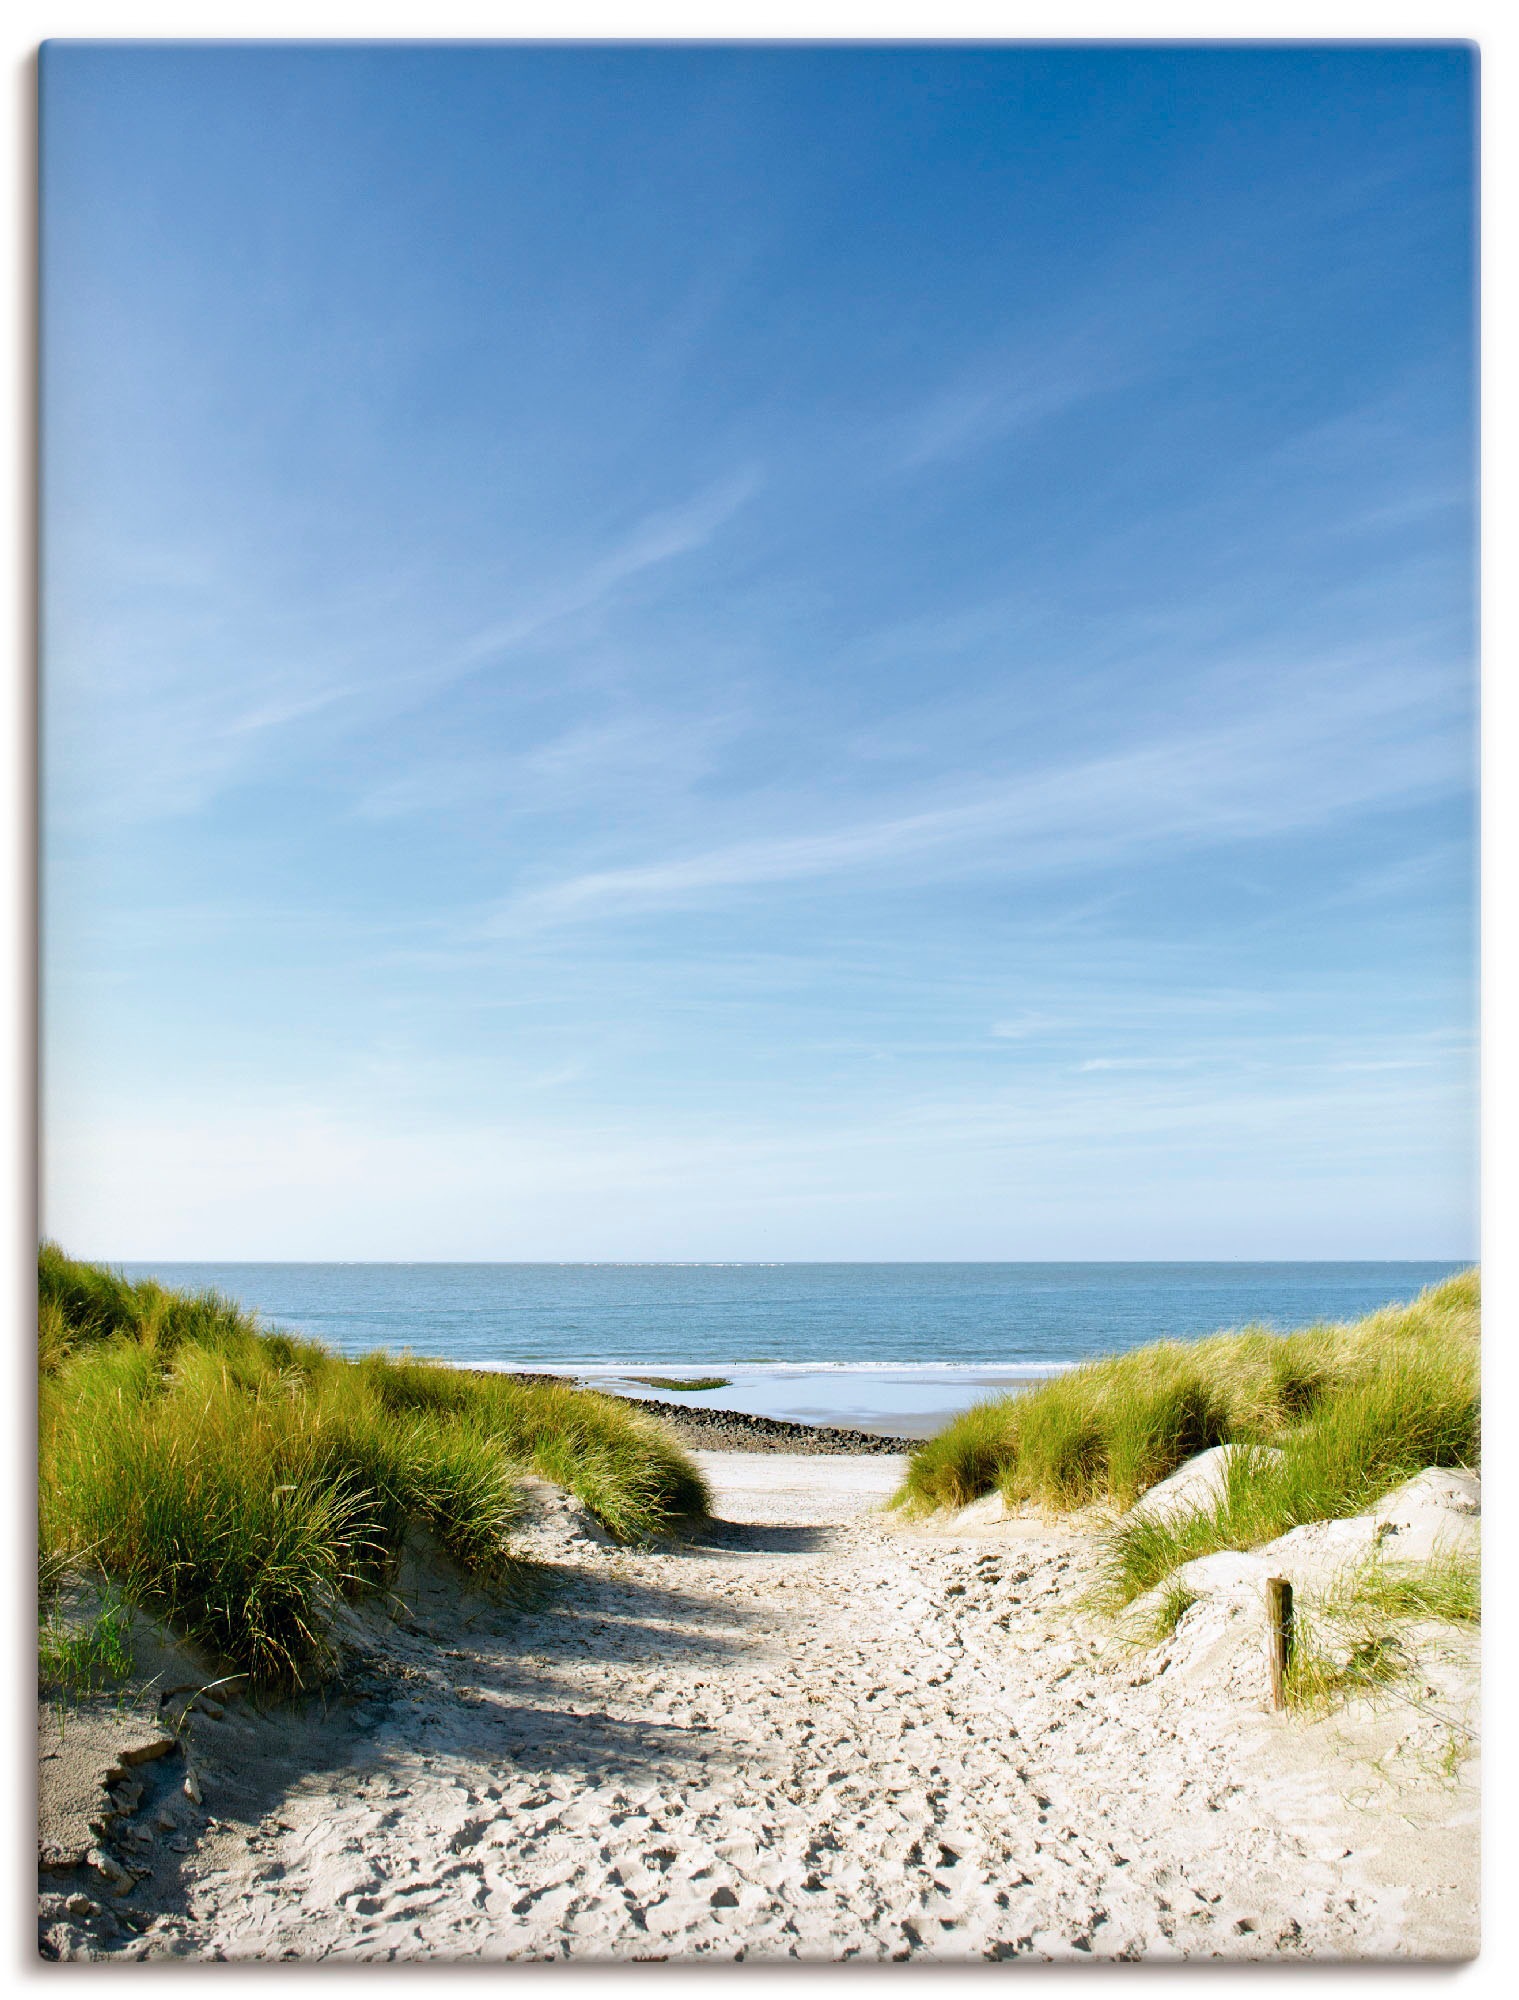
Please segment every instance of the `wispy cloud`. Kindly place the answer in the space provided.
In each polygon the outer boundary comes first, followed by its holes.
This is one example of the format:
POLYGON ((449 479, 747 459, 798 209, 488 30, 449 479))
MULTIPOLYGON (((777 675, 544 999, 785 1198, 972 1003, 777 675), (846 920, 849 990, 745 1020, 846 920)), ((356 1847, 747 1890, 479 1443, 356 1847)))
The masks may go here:
MULTIPOLYGON (((54 763, 71 781, 56 810, 71 823, 142 823, 199 811, 271 754, 271 745, 314 717, 330 739, 361 729, 395 728, 458 681, 566 621, 610 603, 623 586, 708 545, 760 487, 760 474, 750 466, 708 485, 674 506, 649 512, 602 550, 460 641, 440 640, 436 613, 420 621, 378 581, 354 604, 337 592, 307 609, 295 639, 281 612, 237 615, 239 575, 233 555, 204 553, 175 569, 167 548, 156 566, 181 582, 147 603, 126 595, 127 555, 154 573, 140 537, 121 550, 83 544, 73 560, 106 571, 112 590, 57 614, 50 634, 49 675, 62 723, 54 729, 54 763)), ((636 730, 655 727, 646 720, 588 724, 526 755, 560 763, 559 781, 570 782, 573 763, 616 758, 636 730)), ((379 818, 459 792, 470 764, 454 756, 450 776, 420 772, 371 786, 361 812, 379 818)))
POLYGON ((343 686, 334 686, 303 695, 267 700, 256 707, 233 716, 222 725, 222 734, 231 737, 248 736, 279 727, 325 708, 342 698, 350 689, 343 686))
POLYGON ((494 912, 484 927, 490 934, 674 907, 766 885, 937 865, 946 857, 981 850, 982 862, 1009 878, 1081 865, 1096 866, 1158 848, 1267 837, 1315 826, 1360 808, 1447 792, 1466 781, 1467 739, 1458 725, 1429 712, 1428 688, 1418 675, 1389 675, 1374 689, 1318 685, 1312 676, 1288 677, 1279 691, 1293 699, 1219 725, 1136 744, 1103 756, 983 782, 976 797, 794 834, 738 840, 699 852, 589 871, 519 894, 494 912))
POLYGON ((1174 240, 1163 265, 1158 264, 1146 230, 1112 247, 1077 293, 1054 308, 1029 313, 1000 339, 966 362, 899 423, 899 466, 907 471, 964 454, 1056 418, 1099 395, 1131 387, 1163 366, 1174 366, 1180 352, 1207 336, 1225 308, 1219 296, 1219 272, 1205 245, 1196 244, 1187 259, 1212 281, 1187 287, 1174 240))
POLYGON ((995 1022, 990 1031, 993 1037, 1000 1039, 1021 1040, 1036 1036, 1057 1025, 1053 1018, 1045 1015, 1031 1014, 995 1022))
POLYGON ((1096 369, 1089 372, 1051 370, 1047 356, 1010 355, 997 364, 985 363, 968 376, 942 389, 902 422, 899 464, 906 471, 958 456, 1020 430, 1029 429, 1064 413, 1102 390, 1119 385, 1117 374, 1096 369))
POLYGON ((506 615, 480 628, 459 647, 454 664, 462 670, 501 654, 569 618, 592 609, 638 575, 705 547, 759 488, 759 473, 750 467, 733 474, 674 507, 648 514, 626 535, 574 576, 564 579, 506 615))
POLYGON ((1139 1057, 1095 1058, 1081 1062, 1077 1068, 1082 1072, 1131 1071, 1192 1068, 1195 1059, 1187 1057, 1143 1056, 1139 1057))
POLYGON ((351 810, 357 818, 382 821, 418 814, 493 806, 499 811, 561 813, 592 800, 604 807, 611 798, 663 796, 689 787, 711 773, 721 748, 742 728, 743 717, 734 707, 695 713, 627 713, 571 726, 524 748, 508 742, 465 755, 455 748, 420 759, 361 794, 351 810))
POLYGON ((1349 1073, 1367 1073, 1418 1069, 1432 1067, 1434 1058, 1391 1058, 1383 1060, 1361 1061, 1346 1061, 1333 1065, 1337 1071, 1349 1073))

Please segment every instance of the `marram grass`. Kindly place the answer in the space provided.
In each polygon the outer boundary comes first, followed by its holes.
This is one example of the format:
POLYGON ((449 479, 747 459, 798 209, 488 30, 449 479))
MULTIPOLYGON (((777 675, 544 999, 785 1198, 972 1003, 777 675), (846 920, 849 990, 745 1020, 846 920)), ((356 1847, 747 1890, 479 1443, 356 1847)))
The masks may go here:
MULTIPOLYGON (((1288 1665, 1286 1691, 1289 1707, 1324 1710, 1350 1695, 1371 1693, 1417 1669, 1416 1633, 1419 1626, 1476 1624, 1480 1619, 1480 1567, 1475 1554, 1448 1550, 1418 1563, 1397 1563, 1374 1556, 1334 1580, 1333 1584, 1295 1607, 1293 1650, 1288 1665)), ((1457 1737, 1466 1735, 1465 1726, 1450 1718, 1457 1737)))
POLYGON ((1105 1564, 1113 1596, 1121 1603, 1139 1595, 1189 1559, 1218 1551, 1259 1547, 1299 1525, 1356 1514, 1427 1466, 1472 1467, 1478 1463, 1480 1411, 1475 1330, 1469 1342, 1442 1328, 1425 1347, 1393 1341, 1364 1376, 1354 1376, 1329 1388, 1298 1421, 1275 1432, 1273 1450, 1252 1439, 1231 1454, 1214 1502, 1178 1519, 1129 1518, 1118 1522, 1109 1538, 1105 1564))
POLYGON ((39 1620, 38 1673, 39 1688, 64 1696, 92 1693, 125 1679, 134 1668, 130 1609, 117 1593, 108 1592, 99 1609, 82 1625, 69 1625, 51 1608, 39 1620))
POLYGON ((1285 1336, 1254 1328, 1191 1342, 1166 1341, 1081 1366, 1028 1392, 974 1407, 915 1452, 896 1503, 914 1511, 959 1506, 998 1488, 1011 1503, 1034 1502, 1057 1510, 1104 1502, 1121 1509, 1200 1450, 1225 1442, 1237 1443, 1218 1503, 1178 1521, 1135 1520, 1119 1523, 1109 1549, 1111 1592, 1119 1602, 1140 1595, 1189 1558, 1219 1549, 1254 1547, 1301 1523, 1356 1512, 1427 1465, 1474 1466, 1479 1455, 1478 1273, 1473 1269, 1430 1288, 1406 1306, 1390 1306, 1349 1325, 1319 1325, 1285 1336))
POLYGON ((511 1529, 520 1511, 520 1475, 533 1470, 568 1487, 621 1539, 639 1539, 706 1511, 709 1496, 699 1471, 653 1418, 607 1396, 376 1355, 348 1363, 315 1343, 261 1330, 248 1314, 212 1293, 186 1295, 73 1260, 49 1244, 39 1254, 40 1534, 48 1564, 88 1558, 128 1594, 267 1686, 318 1680, 333 1662, 327 1627, 337 1599, 385 1582, 409 1526, 425 1526, 466 1572, 496 1582, 512 1578, 511 1529))

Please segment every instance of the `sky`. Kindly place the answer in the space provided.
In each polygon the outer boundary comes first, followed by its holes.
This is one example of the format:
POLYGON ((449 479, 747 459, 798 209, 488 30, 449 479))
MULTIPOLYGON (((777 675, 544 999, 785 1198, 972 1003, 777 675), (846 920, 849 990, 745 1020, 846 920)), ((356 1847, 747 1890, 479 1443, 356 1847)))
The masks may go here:
POLYGON ((1465 45, 710 47, 51 43, 42 54, 43 1226, 77 1255, 127 1259, 1466 1258, 1475 1254, 1474 56, 1465 45))

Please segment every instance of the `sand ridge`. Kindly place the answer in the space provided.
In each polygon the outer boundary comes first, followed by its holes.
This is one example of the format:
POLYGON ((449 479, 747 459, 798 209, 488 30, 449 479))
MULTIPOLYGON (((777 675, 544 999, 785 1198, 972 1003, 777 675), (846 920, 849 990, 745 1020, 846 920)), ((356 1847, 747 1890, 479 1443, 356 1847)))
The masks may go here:
POLYGON ((555 1526, 553 1600, 524 1613, 419 1578, 400 1622, 368 1616, 369 1680, 332 1715, 330 1754, 280 1764, 255 1717, 202 1725, 194 1751, 212 1821, 147 1929, 124 1953, 237 1959, 916 1960, 1461 1956, 1472 1950, 1471 1795, 1447 1782, 1399 1793, 1404 1848, 1390 1855, 1371 1768, 1354 1744, 1268 1715, 1232 1687, 1165 1673, 1165 1656, 1104 1652, 1098 1628, 1075 1607, 1094 1560, 1092 1540, 1059 1524, 1015 1522, 960 1535, 914 1534, 876 1511, 903 1469, 898 1459, 706 1453, 722 1520, 692 1546, 629 1552, 555 1526))

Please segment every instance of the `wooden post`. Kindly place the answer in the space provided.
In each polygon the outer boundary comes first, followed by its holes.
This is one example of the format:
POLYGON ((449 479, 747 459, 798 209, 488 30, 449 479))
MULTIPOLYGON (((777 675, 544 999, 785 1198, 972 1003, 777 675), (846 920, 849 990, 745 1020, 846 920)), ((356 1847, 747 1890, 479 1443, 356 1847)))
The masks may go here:
POLYGON ((1286 1675, 1293 1645, 1293 1593, 1291 1583, 1283 1577, 1271 1577, 1266 1580, 1267 1641, 1272 1709, 1283 1709, 1286 1702, 1286 1675))

